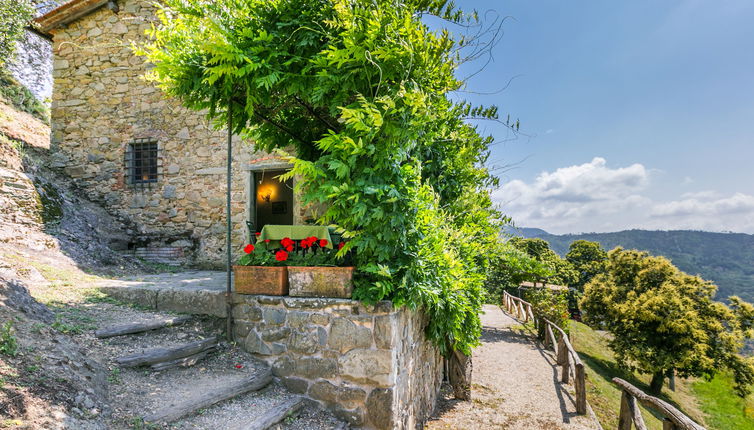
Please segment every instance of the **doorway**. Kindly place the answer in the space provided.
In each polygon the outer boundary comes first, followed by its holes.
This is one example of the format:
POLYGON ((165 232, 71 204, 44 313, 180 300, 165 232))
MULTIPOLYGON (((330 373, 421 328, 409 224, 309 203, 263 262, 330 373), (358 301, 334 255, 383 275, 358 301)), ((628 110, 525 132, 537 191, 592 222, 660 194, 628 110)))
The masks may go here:
POLYGON ((267 171, 251 171, 252 189, 256 198, 250 199, 253 205, 250 209, 250 213, 253 217, 253 226, 250 226, 253 232, 260 232, 263 227, 268 224, 279 225, 293 225, 293 183, 292 178, 281 182, 278 176, 288 172, 285 170, 271 170, 267 171))

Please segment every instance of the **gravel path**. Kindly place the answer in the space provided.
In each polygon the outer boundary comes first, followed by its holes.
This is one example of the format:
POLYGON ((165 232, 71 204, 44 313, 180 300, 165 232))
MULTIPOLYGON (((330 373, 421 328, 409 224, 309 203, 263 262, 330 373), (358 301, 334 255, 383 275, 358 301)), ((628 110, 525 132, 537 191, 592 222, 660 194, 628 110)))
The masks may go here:
POLYGON ((448 429, 504 429, 517 430, 540 429, 553 430, 558 429, 567 430, 598 429, 598 425, 591 416, 580 416, 575 413, 573 386, 561 384, 558 379, 559 373, 552 353, 541 349, 531 335, 512 328, 521 324, 502 312, 498 306, 486 305, 481 319, 483 324, 482 345, 475 350, 473 356, 472 402, 453 401, 451 393, 444 391, 435 415, 427 424, 426 428, 431 430, 448 429))

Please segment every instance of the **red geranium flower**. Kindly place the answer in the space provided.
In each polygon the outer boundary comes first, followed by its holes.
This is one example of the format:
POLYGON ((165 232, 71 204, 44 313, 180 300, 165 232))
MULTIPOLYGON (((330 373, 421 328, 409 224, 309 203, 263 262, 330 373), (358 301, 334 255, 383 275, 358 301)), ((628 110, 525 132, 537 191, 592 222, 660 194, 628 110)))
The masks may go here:
POLYGON ((249 254, 254 251, 255 248, 253 244, 247 244, 243 249, 246 254, 249 254))
POLYGON ((275 259, 278 261, 283 261, 287 260, 288 256, 288 254, 287 252, 282 250, 278 250, 275 254, 275 259))
POLYGON ((260 236, 261 234, 261 232, 256 232, 255 234, 256 236, 260 236))
POLYGON ((319 246, 323 248, 327 246, 329 242, 325 239, 320 239, 319 242, 319 246))
POLYGON ((344 247, 345 243, 345 242, 340 241, 342 242, 339 242, 337 246, 338 250, 340 250, 344 247))
POLYGON ((309 247, 309 243, 307 239, 304 239, 300 241, 300 246, 304 249, 308 248, 309 247))
POLYGON ((239 364, 236 364, 235 367, 236 369, 240 369, 243 368, 243 365, 239 364))
POLYGON ((291 252, 293 251, 293 247, 294 246, 290 245, 286 247, 286 251, 291 252))
POLYGON ((270 243, 270 239, 265 239, 264 242, 266 243, 270 243))
POLYGON ((283 247, 287 247, 293 245, 294 243, 290 238, 286 237, 280 241, 280 242, 283 247))

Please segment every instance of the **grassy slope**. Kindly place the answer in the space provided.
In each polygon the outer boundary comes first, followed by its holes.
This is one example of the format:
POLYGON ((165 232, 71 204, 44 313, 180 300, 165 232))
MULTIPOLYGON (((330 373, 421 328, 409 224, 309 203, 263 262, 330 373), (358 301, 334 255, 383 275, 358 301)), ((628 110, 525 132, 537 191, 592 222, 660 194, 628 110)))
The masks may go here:
MULTIPOLYGON (((664 388, 662 398, 675 406, 696 421, 709 429, 725 430, 754 428, 754 396, 750 396, 745 402, 733 393, 731 377, 727 375, 720 375, 711 381, 677 379, 675 393, 664 388)), ((615 428, 619 414, 621 393, 611 381, 613 377, 620 377, 647 392, 649 380, 648 375, 637 376, 618 369, 612 353, 608 348, 605 334, 591 330, 587 325, 571 321, 571 334, 574 346, 587 367, 587 398, 604 429, 615 428)), ((662 430, 661 421, 648 410, 642 409, 647 426, 651 429, 662 430)))

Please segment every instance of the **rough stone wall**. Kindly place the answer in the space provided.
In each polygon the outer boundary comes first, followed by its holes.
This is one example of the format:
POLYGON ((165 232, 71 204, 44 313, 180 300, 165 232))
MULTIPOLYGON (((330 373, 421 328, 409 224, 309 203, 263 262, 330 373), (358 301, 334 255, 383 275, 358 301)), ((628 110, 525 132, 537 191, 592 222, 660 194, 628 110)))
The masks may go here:
POLYGON ((290 390, 316 400, 353 426, 380 429, 414 429, 430 415, 434 407, 442 377, 442 359, 437 349, 424 336, 425 320, 421 313, 404 308, 394 309, 388 301, 369 308, 354 300, 236 295, 233 313, 235 330, 234 337, 244 348, 270 363, 274 372, 290 390))
POLYGON ((17 43, 17 48, 13 60, 7 64, 7 68, 16 79, 23 85, 31 91, 40 102, 48 103, 52 95, 52 50, 50 41, 30 31, 26 31, 24 36, 17 43))
MULTIPOLYGON (((213 129, 203 114, 187 110, 175 100, 169 99, 142 77, 147 68, 142 58, 135 56, 130 49, 130 41, 141 40, 154 18, 154 8, 149 1, 120 0, 118 14, 104 7, 54 32, 54 86, 52 108, 52 148, 57 151, 53 164, 67 173, 91 200, 101 203, 110 213, 134 223, 137 227, 128 233, 133 238, 135 247, 182 247, 191 262, 215 264, 223 261, 225 244, 225 185, 226 133, 213 129), (160 149, 161 167, 158 182, 142 190, 125 183, 124 158, 128 143, 141 138, 157 140, 160 149)), ((245 169, 251 159, 259 157, 251 145, 234 138, 234 162, 232 192, 233 247, 236 254, 247 239, 245 205, 249 174, 245 169)))

